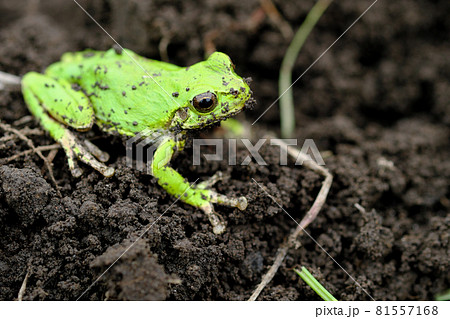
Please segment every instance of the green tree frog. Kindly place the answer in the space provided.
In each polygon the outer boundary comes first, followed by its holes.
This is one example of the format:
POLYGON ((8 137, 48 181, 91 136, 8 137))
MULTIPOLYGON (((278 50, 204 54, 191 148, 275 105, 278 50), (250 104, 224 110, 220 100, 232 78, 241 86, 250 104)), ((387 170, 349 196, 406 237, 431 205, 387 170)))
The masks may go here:
POLYGON ((233 64, 226 54, 218 52, 212 53, 208 59, 188 67, 181 67, 168 63, 144 58, 127 49, 121 50, 111 49, 107 51, 84 51, 64 54, 60 61, 49 66, 44 74, 29 72, 22 78, 22 92, 26 103, 31 113, 39 120, 41 125, 64 149, 72 175, 78 177, 83 173, 76 163, 80 160, 95 169, 107 178, 114 174, 114 169, 103 164, 109 159, 109 155, 87 140, 83 140, 72 131, 88 131, 95 123, 102 131, 130 138, 143 133, 148 136, 159 135, 152 162, 150 172, 167 192, 186 203, 204 211, 212 224, 214 233, 219 234, 225 231, 225 224, 221 216, 214 211, 213 203, 234 207, 244 210, 247 206, 246 197, 232 198, 217 193, 209 189, 212 181, 207 181, 191 187, 188 181, 168 164, 176 151, 183 149, 188 130, 200 129, 221 121, 240 112, 248 104, 253 103, 251 91, 246 81, 235 73, 233 64))

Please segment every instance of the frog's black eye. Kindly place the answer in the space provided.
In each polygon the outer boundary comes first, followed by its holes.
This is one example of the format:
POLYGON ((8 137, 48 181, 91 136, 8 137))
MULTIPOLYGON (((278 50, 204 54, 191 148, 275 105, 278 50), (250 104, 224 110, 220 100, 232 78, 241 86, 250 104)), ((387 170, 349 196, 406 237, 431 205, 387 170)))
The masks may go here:
POLYGON ((193 98, 192 103, 196 110, 200 112, 201 113, 206 113, 212 110, 217 104, 217 98, 215 94, 210 92, 206 92, 198 95, 193 98))

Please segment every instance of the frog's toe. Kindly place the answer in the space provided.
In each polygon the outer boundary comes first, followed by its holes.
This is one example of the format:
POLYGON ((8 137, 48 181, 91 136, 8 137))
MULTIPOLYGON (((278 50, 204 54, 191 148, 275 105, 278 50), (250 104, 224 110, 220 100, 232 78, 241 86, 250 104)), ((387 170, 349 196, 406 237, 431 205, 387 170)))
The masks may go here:
POLYGON ((84 143, 89 151, 93 155, 100 161, 102 162, 106 162, 108 161, 110 157, 108 153, 103 151, 94 144, 88 140, 85 140, 84 143))
POLYGON ((237 199, 237 203, 236 207, 242 211, 246 209, 248 205, 248 201, 247 201, 246 197, 242 196, 237 199))
POLYGON ((226 228, 224 224, 219 224, 215 226, 214 225, 213 230, 214 234, 219 235, 225 232, 226 228))
POLYGON ((76 159, 76 157, 72 149, 70 148, 64 147, 64 144, 63 146, 66 153, 68 163, 70 171, 73 177, 77 178, 81 176, 83 173, 82 169, 78 166, 76 159))
POLYGON ((225 223, 222 218, 219 214, 215 212, 212 204, 208 203, 201 207, 201 208, 207 216, 213 228, 213 232, 218 235, 223 233, 225 231, 226 227, 225 223))
POLYGON ((102 152, 98 158, 101 162, 105 162, 109 161, 110 157, 110 155, 108 153, 104 152, 102 152))
POLYGON ((247 208, 248 204, 246 197, 241 196, 243 197, 236 198, 232 197, 228 197, 224 195, 213 192, 211 192, 211 200, 213 203, 217 203, 221 205, 233 207, 235 207, 241 210, 245 210, 247 208))
POLYGON ((107 167, 107 168, 102 174, 106 177, 112 177, 114 175, 115 171, 115 169, 111 167, 107 167))

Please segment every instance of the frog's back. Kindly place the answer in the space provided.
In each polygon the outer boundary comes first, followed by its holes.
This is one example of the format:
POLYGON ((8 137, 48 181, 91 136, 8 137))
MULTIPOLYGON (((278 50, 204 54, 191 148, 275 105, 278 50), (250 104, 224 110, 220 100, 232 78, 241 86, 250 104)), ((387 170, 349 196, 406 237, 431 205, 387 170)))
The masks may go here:
POLYGON ((121 52, 111 49, 107 51, 93 51, 89 50, 80 52, 66 53, 62 56, 61 61, 53 64, 47 68, 46 73, 58 77, 62 77, 72 83, 74 88, 83 90, 92 102, 98 124, 111 131, 116 131, 122 134, 132 135, 145 129, 157 129, 165 126, 166 116, 160 116, 164 113, 169 114, 173 112, 175 107, 171 97, 174 86, 165 84, 169 82, 171 77, 176 77, 176 72, 185 69, 175 65, 142 57, 127 49, 121 52))
POLYGON ((101 68, 106 75, 108 68, 120 70, 122 67, 129 68, 125 71, 133 71, 134 75, 139 73, 153 75, 162 72, 169 72, 181 70, 183 68, 166 62, 149 59, 138 55, 132 51, 127 49, 119 50, 111 49, 107 51, 100 51, 88 50, 76 52, 68 52, 63 54, 59 62, 54 63, 46 69, 46 73, 51 75, 62 76, 66 79, 74 82, 81 83, 95 76, 101 68), (94 71, 94 74, 90 76, 90 72, 94 71))

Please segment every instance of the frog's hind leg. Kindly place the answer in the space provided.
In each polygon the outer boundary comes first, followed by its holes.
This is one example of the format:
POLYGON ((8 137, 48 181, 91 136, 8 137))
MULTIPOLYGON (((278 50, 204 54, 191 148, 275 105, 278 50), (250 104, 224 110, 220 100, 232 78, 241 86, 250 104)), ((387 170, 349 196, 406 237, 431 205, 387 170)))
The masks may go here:
POLYGON ((218 182, 223 180, 226 178, 224 174, 222 172, 218 171, 212 176, 206 180, 198 184, 197 187, 199 189, 207 189, 211 187, 218 182))
MULTIPOLYGON (((31 113, 39 120, 42 127, 49 132, 52 137, 62 146, 67 156, 70 170, 74 176, 81 176, 81 171, 77 164, 77 158, 95 169, 105 176, 109 177, 114 174, 114 169, 108 167, 99 161, 88 151, 90 147, 84 147, 81 142, 77 140, 74 134, 67 128, 63 124, 74 128, 78 130, 87 130, 92 127, 94 120, 94 116, 93 109, 87 97, 80 91, 72 89, 69 83, 63 80, 54 78, 33 72, 29 72, 22 80, 22 90, 25 101, 31 113)), ((97 149, 93 153, 99 156, 100 160, 105 159, 105 155, 97 149)))

